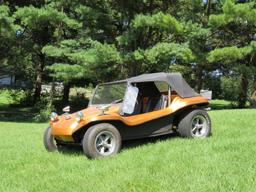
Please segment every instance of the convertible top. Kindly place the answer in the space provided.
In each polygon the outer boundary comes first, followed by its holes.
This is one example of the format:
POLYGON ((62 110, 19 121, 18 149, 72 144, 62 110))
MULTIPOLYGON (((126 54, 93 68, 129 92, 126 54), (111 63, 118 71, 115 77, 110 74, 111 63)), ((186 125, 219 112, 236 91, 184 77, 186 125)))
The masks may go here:
POLYGON ((103 84, 108 84, 125 82, 132 83, 159 81, 162 81, 167 83, 171 86, 172 90, 176 91, 178 94, 180 96, 184 98, 191 97, 199 95, 199 94, 192 89, 185 80, 180 73, 167 73, 162 72, 158 73, 144 74, 137 76, 122 80, 113 82, 105 83, 103 84))

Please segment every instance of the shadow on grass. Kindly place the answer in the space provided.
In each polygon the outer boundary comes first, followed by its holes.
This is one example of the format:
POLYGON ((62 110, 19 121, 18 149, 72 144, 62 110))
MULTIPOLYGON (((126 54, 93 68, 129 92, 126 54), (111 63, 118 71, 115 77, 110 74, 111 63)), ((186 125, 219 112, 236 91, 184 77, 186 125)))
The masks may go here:
POLYGON ((231 109, 235 109, 236 107, 235 106, 231 104, 227 105, 215 103, 211 103, 210 106, 212 110, 216 110, 231 109))
POLYGON ((132 140, 123 141, 122 148, 122 150, 127 150, 138 147, 145 145, 152 144, 162 141, 168 140, 169 139, 174 138, 178 136, 176 133, 172 133, 172 134, 165 135, 153 137, 144 138, 140 139, 136 139, 132 140))
POLYGON ((59 145, 58 150, 61 154, 68 155, 83 155, 83 151, 82 146, 78 145, 74 145, 70 146, 60 146, 59 145))
MULTIPOLYGON (((174 134, 170 134, 161 136, 138 139, 135 139, 131 140, 123 141, 121 151, 131 150, 131 149, 146 145, 151 144, 157 143, 158 142, 163 141, 174 138, 178 136, 177 134, 173 133, 174 134)), ((60 146, 59 148, 59 152, 65 155, 83 155, 83 151, 82 146, 78 145, 72 145, 70 146, 60 146)))
POLYGON ((33 119, 33 117, 35 113, 35 109, 32 107, 27 107, 16 105, 7 105, 1 104, 0 107, 0 120, 3 121, 27 122, 35 122, 33 119))

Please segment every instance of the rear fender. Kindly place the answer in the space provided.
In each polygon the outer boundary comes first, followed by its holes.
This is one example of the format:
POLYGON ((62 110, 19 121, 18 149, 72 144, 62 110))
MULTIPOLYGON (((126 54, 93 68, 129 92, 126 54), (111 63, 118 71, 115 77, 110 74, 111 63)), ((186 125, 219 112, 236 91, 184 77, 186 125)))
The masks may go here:
POLYGON ((181 108, 175 112, 174 113, 174 117, 173 124, 174 126, 178 126, 178 124, 181 118, 185 115, 189 113, 193 110, 197 109, 208 110, 209 103, 205 102, 206 103, 200 103, 186 106, 186 107, 181 108))

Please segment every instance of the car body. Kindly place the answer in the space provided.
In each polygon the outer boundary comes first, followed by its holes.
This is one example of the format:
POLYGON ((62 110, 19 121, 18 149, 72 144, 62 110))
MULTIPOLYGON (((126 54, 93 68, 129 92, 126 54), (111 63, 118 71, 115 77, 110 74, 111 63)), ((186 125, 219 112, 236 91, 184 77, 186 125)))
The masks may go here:
POLYGON ((177 132, 182 136, 189 137, 206 137, 210 135, 211 129, 211 124, 209 116, 205 110, 209 103, 208 99, 197 93, 189 86, 180 73, 154 73, 150 74, 145 74, 123 80, 101 84, 96 87, 92 97, 87 108, 76 113, 70 114, 67 112, 60 116, 55 113, 51 115, 50 127, 45 131, 44 141, 46 149, 49 151, 55 150, 58 145, 78 144, 82 144, 85 154, 89 157, 94 158, 112 155, 119 151, 123 140, 134 139, 162 135, 177 132), (111 150, 106 148, 110 147, 111 141, 113 145, 111 150))

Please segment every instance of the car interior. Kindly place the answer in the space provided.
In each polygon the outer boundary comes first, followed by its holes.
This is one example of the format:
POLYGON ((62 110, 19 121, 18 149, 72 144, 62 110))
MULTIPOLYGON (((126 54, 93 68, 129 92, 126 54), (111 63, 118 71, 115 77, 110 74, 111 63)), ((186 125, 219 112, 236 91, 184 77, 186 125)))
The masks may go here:
POLYGON ((134 111, 131 115, 133 115, 145 113, 154 111, 166 108, 168 104, 168 89, 169 87, 167 83, 163 82, 142 82, 140 83, 133 83, 133 86, 136 86, 139 90, 137 100, 134 111))

